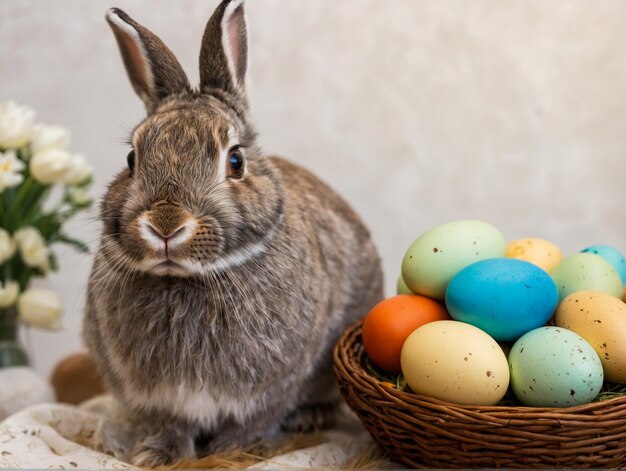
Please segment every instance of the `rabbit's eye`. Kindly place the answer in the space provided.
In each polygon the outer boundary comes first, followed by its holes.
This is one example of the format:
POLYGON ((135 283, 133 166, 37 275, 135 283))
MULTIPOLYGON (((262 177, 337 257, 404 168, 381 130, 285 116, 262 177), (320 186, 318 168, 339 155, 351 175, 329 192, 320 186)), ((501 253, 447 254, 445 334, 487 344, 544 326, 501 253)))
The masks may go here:
POLYGON ((234 147, 229 150, 227 161, 227 177, 231 178, 238 179, 242 178, 244 173, 245 168, 245 164, 243 155, 239 147, 234 147))
POLYGON ((130 151, 127 156, 127 163, 130 171, 132 175, 132 173, 134 169, 135 161, 135 153, 134 149, 130 151))

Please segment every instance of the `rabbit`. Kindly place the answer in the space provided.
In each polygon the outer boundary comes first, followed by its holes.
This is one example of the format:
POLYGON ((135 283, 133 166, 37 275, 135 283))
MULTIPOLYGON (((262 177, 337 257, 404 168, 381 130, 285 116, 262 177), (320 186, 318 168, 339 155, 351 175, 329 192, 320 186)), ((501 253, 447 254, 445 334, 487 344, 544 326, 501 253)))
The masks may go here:
POLYGON ((366 226, 352 208, 332 189, 307 170, 281 158, 262 155, 249 114, 248 79, 248 39, 243 0, 223 0, 208 21, 201 43, 199 88, 192 88, 177 59, 158 37, 117 8, 110 9, 105 17, 114 33, 131 85, 146 107, 147 117, 131 132, 127 166, 113 178, 101 203, 102 236, 89 279, 83 335, 109 388, 135 423, 143 423, 150 432, 131 446, 128 459, 135 465, 150 467, 171 464, 181 459, 254 443, 271 430, 306 431, 332 426, 337 414, 341 396, 331 372, 332 348, 345 328, 366 314, 383 296, 383 277, 379 255, 366 226))

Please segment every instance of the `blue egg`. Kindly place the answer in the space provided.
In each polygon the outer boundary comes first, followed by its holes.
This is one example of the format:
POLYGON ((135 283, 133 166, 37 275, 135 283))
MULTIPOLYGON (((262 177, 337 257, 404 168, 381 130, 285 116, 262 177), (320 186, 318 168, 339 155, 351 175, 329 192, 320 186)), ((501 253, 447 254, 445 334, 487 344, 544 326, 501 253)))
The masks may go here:
POLYGON ((623 254, 617 249, 613 247, 605 245, 593 245, 581 251, 583 253, 592 253, 598 255, 606 260, 614 267, 621 279, 622 283, 626 285, 626 262, 623 254))
POLYGON ((557 286, 546 272, 532 263, 516 259, 502 258, 493 258, 472 264, 457 273, 447 287, 445 300, 446 306, 451 316, 456 320, 468 323, 481 329, 499 341, 514 341, 526 333, 545 324, 551 317, 557 305, 558 297, 557 286))

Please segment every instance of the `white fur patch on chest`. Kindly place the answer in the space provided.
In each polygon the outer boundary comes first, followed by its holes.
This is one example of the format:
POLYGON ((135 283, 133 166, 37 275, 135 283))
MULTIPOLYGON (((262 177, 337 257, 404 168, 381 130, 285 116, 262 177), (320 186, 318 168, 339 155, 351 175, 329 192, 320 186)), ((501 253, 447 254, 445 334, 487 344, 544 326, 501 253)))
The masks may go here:
POLYGON ((239 423, 243 423, 258 407, 258 400, 254 398, 248 398, 244 399, 215 394, 204 387, 200 388, 190 387, 184 384, 176 385, 163 384, 157 387, 148 394, 144 393, 140 394, 129 394, 131 402, 140 407, 153 407, 158 410, 166 411, 174 415, 198 424, 208 429, 212 429, 222 420, 226 417, 230 417, 239 423))
POLYGON ((119 379, 125 401, 139 410, 153 409, 157 411, 163 411, 199 425, 208 430, 214 429, 223 420, 228 417, 232 418, 236 423, 243 423, 261 408, 265 406, 258 395, 242 395, 238 397, 226 395, 207 386, 201 385, 162 383, 149 390, 136 386, 135 375, 129 364, 119 353, 109 345, 105 345, 107 357, 113 370, 119 379))

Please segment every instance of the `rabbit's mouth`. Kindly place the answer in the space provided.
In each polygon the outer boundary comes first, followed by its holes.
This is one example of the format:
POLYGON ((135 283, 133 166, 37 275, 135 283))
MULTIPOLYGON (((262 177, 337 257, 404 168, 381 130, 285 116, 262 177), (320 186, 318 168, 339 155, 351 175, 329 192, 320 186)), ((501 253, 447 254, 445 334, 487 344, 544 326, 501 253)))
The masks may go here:
POLYGON ((184 266, 177 262, 169 258, 163 260, 157 261, 148 271, 153 274, 163 276, 167 275, 174 276, 180 276, 185 277, 190 275, 189 271, 184 266))

